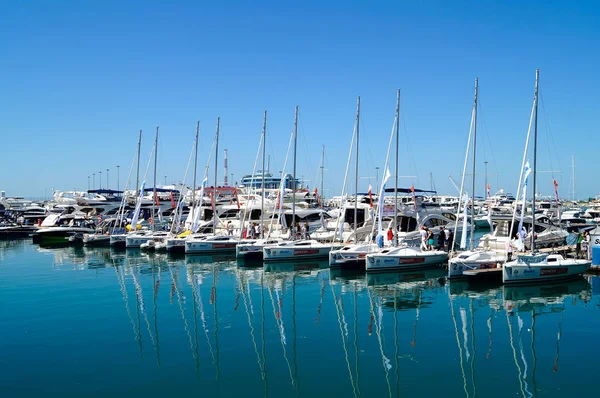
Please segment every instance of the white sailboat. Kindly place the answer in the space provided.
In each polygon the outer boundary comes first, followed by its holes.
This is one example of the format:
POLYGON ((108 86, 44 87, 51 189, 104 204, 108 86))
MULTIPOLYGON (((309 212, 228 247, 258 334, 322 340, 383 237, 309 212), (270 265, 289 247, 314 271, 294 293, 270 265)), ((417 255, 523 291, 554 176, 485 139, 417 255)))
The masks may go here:
MULTIPOLYGON (((519 255, 515 261, 507 262, 503 269, 503 283, 507 284, 524 283, 531 283, 551 281, 568 278, 580 275, 585 272, 591 267, 591 260, 569 259, 565 259, 562 255, 539 253, 535 251, 536 239, 533 233, 531 239, 531 253, 519 255)), ((539 69, 536 72, 536 79, 534 99, 535 119, 534 127, 533 166, 532 172, 533 176, 533 187, 532 214, 535 214, 536 203, 535 203, 537 156, 537 130, 538 106, 539 69)), ((535 231, 535 217, 533 217, 532 231, 535 231)))
POLYGON ((213 235, 207 236, 189 235, 185 241, 185 254, 217 253, 234 252, 239 239, 232 236, 219 236, 214 234, 217 228, 218 222, 218 217, 215 206, 217 190, 218 164, 218 146, 220 122, 220 118, 218 116, 217 120, 215 140, 215 162, 213 196, 213 235))
MULTIPOLYGON (((310 240, 282 242, 276 245, 272 245, 264 246, 263 251, 263 257, 265 261, 280 261, 304 259, 327 258, 334 245, 329 243, 324 243, 314 240, 310 240)), ((294 146, 293 167, 293 181, 296 182, 296 159, 297 137, 298 113, 298 106, 296 106, 295 111, 293 137, 294 146)), ((292 217, 292 226, 290 224, 291 238, 295 239, 294 233, 297 229, 296 220, 296 213, 295 194, 297 187, 293 186, 292 217)))
MULTIPOLYGON (((453 278, 462 277, 464 272, 472 270, 494 268, 500 267, 506 260, 506 255, 499 251, 492 250, 488 248, 473 248, 473 232, 474 228, 470 228, 470 245, 469 250, 456 253, 449 261, 448 272, 448 277, 453 278)), ((475 90, 470 132, 469 135, 461 184, 461 195, 457 212, 460 212, 464 205, 463 224, 463 228, 461 232, 461 249, 465 249, 466 243, 466 228, 467 218, 468 198, 462 193, 469 155, 471 142, 471 134, 473 139, 472 183, 471 202, 471 209, 474 209, 475 199, 475 182, 477 126, 478 86, 478 78, 475 79, 475 90)), ((489 217, 485 219, 486 223, 491 224, 491 213, 488 213, 489 217)), ((473 214, 470 221, 475 223, 475 218, 473 214)), ((454 254, 454 246, 449 250, 454 254)), ((459 233, 455 228, 455 237, 459 233)))
MULTIPOLYGON (((397 100, 395 117, 396 149, 395 186, 394 210, 393 223, 395 233, 392 243, 392 247, 373 253, 366 254, 366 272, 392 270, 409 270, 428 267, 435 265, 439 265, 449 257, 446 252, 437 250, 423 251, 417 247, 398 247, 397 232, 397 217, 398 213, 397 209, 398 197, 397 193, 398 189, 398 161, 400 102, 400 90, 397 91, 397 100)), ((383 239, 381 227, 380 227, 378 239, 383 239)), ((379 209, 380 225, 381 221, 382 208, 379 209)), ((380 195, 380 202, 384 196, 380 195)))

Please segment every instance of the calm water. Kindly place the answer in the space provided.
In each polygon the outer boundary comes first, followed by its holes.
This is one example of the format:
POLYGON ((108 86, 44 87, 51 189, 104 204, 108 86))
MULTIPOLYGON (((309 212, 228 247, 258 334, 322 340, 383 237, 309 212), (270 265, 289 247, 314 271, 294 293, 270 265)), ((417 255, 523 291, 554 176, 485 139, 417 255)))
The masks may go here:
POLYGON ((73 248, 41 249, 28 241, 0 242, 0 390, 5 397, 30 396, 168 396, 194 394, 205 396, 297 396, 384 397, 388 396, 547 397, 595 395, 600 349, 596 339, 600 327, 600 284, 596 276, 554 286, 508 288, 500 286, 479 288, 460 283, 445 283, 443 270, 404 274, 348 275, 330 272, 324 263, 285 264, 276 267, 245 269, 226 258, 195 257, 179 258, 133 252, 73 248))

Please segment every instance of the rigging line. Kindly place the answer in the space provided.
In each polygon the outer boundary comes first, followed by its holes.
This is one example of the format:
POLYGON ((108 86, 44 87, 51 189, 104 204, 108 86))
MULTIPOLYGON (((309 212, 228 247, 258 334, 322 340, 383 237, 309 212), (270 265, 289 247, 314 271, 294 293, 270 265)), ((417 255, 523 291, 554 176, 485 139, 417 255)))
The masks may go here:
POLYGON ((195 286, 197 292, 197 296, 199 299, 196 305, 197 305, 200 312, 203 330, 204 330, 207 342, 213 363, 217 362, 216 360, 209 334, 208 326, 207 325, 206 318, 203 305, 203 301, 202 296, 200 290, 200 284, 197 278, 201 278, 201 275, 197 275, 195 286))
POLYGON ((407 156, 409 165, 409 169, 410 175, 416 176, 416 181, 412 180, 418 185, 418 169, 415 161, 413 156, 413 152, 410 139, 410 135, 407 127, 405 117, 405 113, 401 117, 401 121, 404 128, 405 135, 406 139, 407 148, 407 156))
POLYGON ((307 144, 305 131, 304 131, 302 122, 300 120, 298 122, 301 134, 300 134, 303 147, 308 166, 303 166, 308 169, 308 174, 313 182, 316 181, 315 178, 318 172, 318 168, 315 168, 312 159, 309 155, 308 146, 307 144))
POLYGON ((194 345, 196 368, 196 374, 199 379, 200 364, 198 346, 199 348, 198 339, 198 335, 197 328, 198 330, 197 313, 197 298, 196 291, 194 288, 194 284, 193 271, 190 266, 187 270, 189 274, 187 280, 190 285, 192 292, 193 304, 192 309, 193 307, 194 332, 193 331, 194 337, 194 345))
POLYGON ((471 328, 471 348, 473 353, 473 357, 471 361, 471 376, 473 388, 473 397, 475 398, 476 396, 475 370, 475 360, 476 356, 475 339, 474 325, 475 321, 474 316, 473 302, 473 298, 471 298, 470 301, 471 328))
POLYGON ((268 381, 266 369, 266 356, 265 333, 265 316, 264 293, 264 270, 261 274, 261 348, 262 364, 262 368, 263 372, 262 377, 264 381, 265 391, 265 398, 269 397, 268 396, 268 381))
POLYGON ((488 352, 486 355, 486 359, 489 359, 491 355, 492 351, 492 339, 493 335, 492 334, 493 330, 493 326, 492 324, 494 312, 494 308, 490 308, 490 315, 487 321, 487 324, 489 332, 489 341, 488 352))
MULTIPOLYGON (((278 223, 281 223, 282 231, 283 235, 283 224, 281 218, 285 219, 284 206, 283 207, 285 193, 282 189, 285 180, 287 164, 292 146, 294 141, 294 134, 292 133, 289 141, 285 159, 280 178, 280 183, 278 189, 277 203, 275 205, 276 209, 279 205, 280 211, 277 220, 278 223)), ((270 219, 268 236, 270 237, 273 223, 275 217, 271 217, 270 219)), ((290 238, 292 228, 290 225, 290 238)), ((296 185, 294 180, 294 187, 296 185)), ((294 221, 292 219, 292 224, 294 221)), ((295 176, 292 177, 295 178, 295 176)))
POLYGON ((458 325, 456 320, 456 316, 454 307, 449 290, 448 293, 449 302, 451 309, 451 313, 455 330, 455 334, 457 345, 459 349, 459 359, 462 377, 463 379, 463 387, 466 397, 469 398, 469 393, 467 387, 466 375, 464 367, 462 347, 460 343, 460 339, 458 329, 458 325))
POLYGON ((532 370, 532 380, 533 386, 534 396, 537 396, 536 370, 537 366, 537 357, 535 349, 535 312, 533 309, 531 312, 532 323, 531 324, 531 331, 532 335, 531 340, 531 348, 533 361, 532 370))
MULTIPOLYGON (((549 121, 547 112, 545 108, 543 96, 540 89, 539 94, 541 102, 544 119, 547 131, 546 138, 549 138, 552 144, 558 165, 558 169, 561 170, 560 157, 558 156, 558 152, 554 138, 554 135, 549 121)), ((550 146, 548 142, 548 149, 550 153, 550 146)))
MULTIPOLYGON (((354 123, 354 128, 349 151, 347 161, 342 189, 340 207, 341 211, 341 215, 336 218, 336 224, 335 231, 332 237, 332 243, 334 242, 338 234, 340 227, 340 221, 345 222, 345 210, 347 206, 347 201, 344 196, 347 194, 346 189, 347 181, 350 168, 351 161, 353 157, 353 153, 354 143, 357 133, 357 125, 358 124, 354 123)), ((343 237, 339 240, 343 241, 343 237)))
POLYGON ((283 324, 281 320, 282 319, 281 308, 280 304, 276 305, 275 302, 272 291, 273 287, 269 285, 268 290, 273 309, 273 313, 280 335, 280 339, 282 346, 283 354, 287 365, 292 386, 296 387, 295 386, 295 382, 292 371, 290 363, 287 356, 285 337, 285 333, 283 329, 283 324), (279 306, 279 311, 277 311, 277 306, 279 306))
POLYGON ((522 377, 520 376, 522 375, 521 368, 518 362, 515 345, 514 346, 514 341, 512 325, 510 321, 509 312, 510 311, 506 311, 506 315, 509 331, 509 339, 510 343, 513 353, 513 359, 518 371, 518 378, 522 395, 524 398, 527 397, 527 396, 524 390, 522 377))
POLYGON ((357 298, 356 283, 353 283, 354 289, 353 288, 354 304, 354 331, 353 329, 354 337, 355 359, 356 379, 355 383, 358 396, 360 397, 361 393, 360 394, 359 375, 359 360, 358 337, 358 319, 357 302, 357 298))
MULTIPOLYGON (((384 370, 390 398, 392 396, 392 392, 389 377, 389 369, 391 366, 389 363, 389 359, 385 355, 384 348, 382 343, 381 330, 381 319, 382 313, 378 313, 376 317, 375 312, 375 306, 373 297, 370 290, 367 288, 368 295, 370 304, 370 310, 372 318, 375 319, 375 328, 381 355, 382 357, 382 365, 384 370)), ((380 310, 380 307, 377 309, 380 310)))
POLYGON ((350 381, 354 396, 357 397, 357 391, 355 385, 353 374, 350 363, 349 359, 349 355, 347 349, 347 334, 345 334, 342 322, 342 318, 340 314, 340 301, 337 296, 335 292, 334 285, 330 283, 330 287, 333 298, 339 327, 342 344, 343 349, 348 371, 350 381))
POLYGON ((397 297, 397 293, 398 293, 396 288, 394 288, 394 329, 395 357, 396 367, 395 371, 396 381, 396 397, 400 397, 400 382, 399 361, 399 354, 398 331, 398 320, 397 297))
POLYGON ((215 380, 219 380, 219 354, 218 331, 219 325, 218 321, 217 290, 216 291, 218 277, 217 272, 217 266, 219 265, 213 262, 212 267, 212 272, 213 284, 211 288, 211 291, 213 299, 213 316, 214 328, 215 350, 215 357, 216 359, 215 364, 216 372, 215 376, 215 380))
MULTIPOLYGON (((362 146, 366 147, 367 161, 362 163, 370 165, 369 171, 373 168, 376 163, 375 158, 372 153, 372 149, 370 144, 372 140, 366 139, 368 140, 363 140, 364 142, 362 146)), ((371 135, 369 131, 365 126, 363 114, 361 112, 360 119, 360 127, 363 137, 370 137, 371 135)), ((370 181, 373 178, 369 178, 370 181)))
MULTIPOLYGON (((191 162, 195 152, 196 142, 197 138, 195 138, 193 142, 185 173, 184 174, 184 178, 181 191, 175 208, 176 210, 175 219, 172 225, 170 233, 174 234, 177 228, 179 228, 180 220, 180 215, 182 208, 180 211, 180 205, 183 200, 187 194, 188 189, 187 184, 187 177, 191 162)), ((192 192, 192 203, 196 202, 195 201, 194 192, 192 192)))
POLYGON ((525 356, 523 347, 524 348, 522 340, 522 334, 521 334, 523 326, 523 321, 518 312, 517 317, 519 327, 518 328, 519 345, 519 349, 522 361, 524 365, 523 374, 523 378, 525 390, 530 398, 532 395, 529 390, 529 386, 527 381, 528 365, 525 356))
MULTIPOLYGON (((123 222, 126 197, 125 193, 129 186, 132 174, 137 156, 137 150, 134 154, 128 176, 127 181, 124 188, 120 205, 118 209, 119 219, 119 227, 120 229, 123 222)), ((111 234, 114 234, 114 232, 117 227, 116 223, 113 227, 111 234)))
POLYGON ((120 267, 116 266, 118 267, 114 267, 119 285, 122 295, 123 300, 125 304, 127 314, 132 326, 133 333, 136 340, 138 339, 138 334, 135 323, 132 316, 128 301, 128 296, 124 278, 122 274, 122 266, 120 267), (118 269, 121 268, 121 271, 118 269))
MULTIPOLYGON (((236 272, 238 279, 239 286, 242 291, 243 302, 247 316, 250 329, 251 338, 257 358, 259 367, 261 373, 261 377, 265 378, 264 377, 264 371, 255 337, 254 332, 254 327, 252 321, 247 298, 246 295, 245 287, 242 281, 240 268, 236 268, 236 272)), ((248 288, 248 295, 251 296, 251 292, 248 288)))
POLYGON ((184 329, 188 337, 190 348, 192 352, 192 356, 195 361, 199 361, 194 349, 192 337, 189 328, 185 314, 181 297, 181 292, 177 280, 174 275, 173 268, 175 267, 169 267, 170 274, 176 295, 182 318, 184 325, 184 329))
POLYGON ((136 275, 136 269, 132 270, 132 274, 134 283, 136 288, 136 295, 139 295, 140 307, 142 314, 144 318, 151 341, 156 351, 157 348, 155 340, 152 333, 150 324, 147 312, 145 309, 145 305, 142 288, 136 275))
POLYGON ((494 173, 496 174, 496 187, 499 188, 499 176, 497 162, 493 150, 494 146, 492 144, 490 136, 488 132, 487 125, 484 112, 482 105, 481 98, 478 97, 478 117, 481 122, 483 128, 484 136, 483 146, 484 152, 484 160, 487 160, 487 155, 485 143, 487 142, 490 152, 490 156, 491 156, 494 173))
POLYGON ((153 264, 152 271, 153 283, 156 289, 153 295, 154 323, 154 327, 156 338, 156 353, 157 365, 160 369, 160 358, 158 326, 157 311, 157 303, 158 287, 160 283, 160 266, 156 267, 153 264), (158 279, 156 279, 155 269, 158 268, 158 279))
POLYGON ((556 355, 554 365, 554 372, 558 372, 559 367, 558 369, 559 356, 560 352, 559 351, 559 343, 562 336, 562 329, 563 313, 561 310, 561 313, 559 323, 559 328, 557 336, 556 347, 556 355))
POLYGON ((296 381, 296 396, 300 396, 299 387, 298 369, 297 360, 297 336, 296 313, 296 279, 297 273, 294 273, 292 277, 292 314, 293 336, 293 342, 292 346, 294 357, 293 364, 294 362, 294 377, 296 381))
MULTIPOLYGON (((251 201, 254 203, 257 192, 252 190, 255 190, 254 184, 254 180, 256 175, 256 170, 258 165, 259 157, 261 153, 262 146, 265 144, 263 142, 264 136, 261 132, 261 137, 259 141, 259 146, 256 153, 256 156, 251 179, 250 184, 250 188, 248 192, 248 199, 245 204, 244 209, 243 215, 242 222, 240 226, 240 238, 242 238, 247 214, 250 219, 250 214, 248 214, 248 208, 251 201), (252 195, 253 199, 249 200, 252 195)), ((264 214, 261 214, 261 225, 264 224, 264 214)), ((261 195, 261 201, 265 201, 265 196, 261 195)), ((262 169, 262 176, 266 172, 262 169)))

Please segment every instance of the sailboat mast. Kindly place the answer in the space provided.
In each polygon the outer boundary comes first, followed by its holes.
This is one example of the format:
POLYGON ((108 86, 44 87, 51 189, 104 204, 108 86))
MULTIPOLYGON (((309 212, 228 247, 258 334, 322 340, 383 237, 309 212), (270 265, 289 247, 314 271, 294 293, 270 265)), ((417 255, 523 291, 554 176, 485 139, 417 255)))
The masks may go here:
POLYGON ((472 174, 471 213, 471 222, 470 245, 470 250, 474 249, 473 248, 474 240, 474 224, 473 226, 474 219, 475 197, 476 155, 477 129, 477 113, 478 91, 478 78, 475 79, 475 81, 474 107, 473 110, 474 126, 473 131, 473 161, 472 174))
POLYGON ((533 168, 532 170, 533 174, 533 181, 532 188, 533 192, 532 211, 532 218, 531 241, 531 250, 533 254, 535 251, 535 216, 536 206, 535 202, 536 196, 536 173, 537 151, 537 140, 538 118, 538 100, 539 78, 539 68, 536 71, 536 78, 534 100, 535 115, 534 124, 534 141, 533 168))
MULTIPOLYGON (((157 170, 157 160, 158 144, 158 140, 159 128, 157 125, 155 138, 154 167, 154 172, 153 191, 153 195, 152 204, 153 202, 152 211, 152 215, 153 219, 156 216, 155 211, 155 204, 157 196, 156 190, 156 186, 157 180, 156 182, 157 170)), ((154 219, 152 225, 152 228, 154 232, 155 230, 155 220, 154 219)), ((160 207, 159 210, 160 212, 160 207)))
POLYGON ((396 132, 396 142, 395 165, 395 177, 394 200, 394 218, 393 216, 394 233, 393 244, 397 245, 398 241, 397 237, 398 231, 397 225, 398 203, 398 180, 399 142, 399 128, 400 106, 400 88, 397 91, 397 100, 395 116, 396 124, 395 128, 396 132))
POLYGON ((323 207, 324 189, 324 155, 325 147, 326 146, 322 145, 321 164, 320 168, 321 170, 321 187, 320 192, 321 204, 321 208, 323 207))
POLYGON ((488 198, 487 189, 488 191, 488 174, 487 169, 488 161, 484 161, 485 172, 484 177, 485 175, 484 185, 485 183, 484 191, 486 199, 488 198))
POLYGON ((571 179, 571 189, 572 201, 575 202, 575 168, 574 155, 572 155, 571 174, 572 172, 571 179))
POLYGON ((264 113, 263 125, 262 136, 263 145, 262 152, 262 179, 261 214, 261 238, 264 238, 264 212, 265 190, 265 166, 266 144, 266 130, 267 110, 265 110, 264 113))
POLYGON ((356 125, 356 154, 355 177, 355 186, 354 221, 354 225, 355 243, 358 243, 357 239, 358 217, 358 184, 359 174, 358 176, 359 168, 359 135, 360 113, 360 96, 358 96, 357 102, 356 125))
MULTIPOLYGON (((294 136, 293 172, 293 176, 292 209, 292 226, 291 231, 295 232, 296 224, 295 218, 296 204, 296 194, 295 196, 297 186, 296 173, 296 160, 297 138, 297 134, 298 112, 298 106, 295 107, 294 128, 293 132, 294 136)), ((294 232, 292 240, 295 240, 296 235, 294 232)))
MULTIPOLYGON (((137 150, 137 168, 136 187, 136 196, 139 195, 139 180, 140 160, 141 142, 142 134, 142 130, 140 130, 139 133, 138 143, 137 150)), ((94 184, 95 186, 95 181, 94 184)))
MULTIPOLYGON (((195 217, 195 212, 199 210, 196 209, 196 199, 195 195, 196 193, 197 171, 197 163, 198 149, 199 127, 199 121, 197 121, 196 131, 195 138, 195 151, 194 168, 193 179, 192 202, 192 210, 191 214, 195 217)), ((200 198, 201 202, 202 198, 200 198)))
POLYGON ((212 206, 213 214, 213 234, 217 235, 216 234, 217 225, 218 219, 216 212, 216 197, 217 189, 218 167, 218 152, 220 122, 220 117, 217 117, 215 145, 215 160, 214 181, 212 206))

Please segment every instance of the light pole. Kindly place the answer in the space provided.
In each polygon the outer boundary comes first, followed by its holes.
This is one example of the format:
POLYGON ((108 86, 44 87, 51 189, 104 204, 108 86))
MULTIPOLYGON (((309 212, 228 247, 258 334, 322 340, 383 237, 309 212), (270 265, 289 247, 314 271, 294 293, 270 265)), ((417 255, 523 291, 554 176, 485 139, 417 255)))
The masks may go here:
POLYGON ((232 172, 231 174, 231 183, 234 187, 236 184, 234 182, 233 178, 234 174, 232 172))
POLYGON ((121 190, 120 189, 119 172, 120 166, 118 165, 116 166, 117 170, 117 191, 121 190))
POLYGON ((88 192, 90 189, 90 178, 89 174, 87 178, 88 180, 88 192))
POLYGON ((109 178, 109 170, 107 167, 106 171, 107 175, 106 173, 107 177, 107 183, 106 188, 109 189, 110 189, 109 178))
POLYGON ((102 176, 101 178, 102 171, 99 171, 99 189, 102 189, 102 185, 101 187, 102 181, 102 176))
POLYGON ((379 192, 379 167, 376 167, 376 190, 378 194, 379 192))
POLYGON ((165 174, 164 178, 165 182, 164 184, 166 187, 167 183, 167 177, 165 174))
POLYGON ((93 189, 96 189, 95 182, 95 173, 93 173, 93 189))

